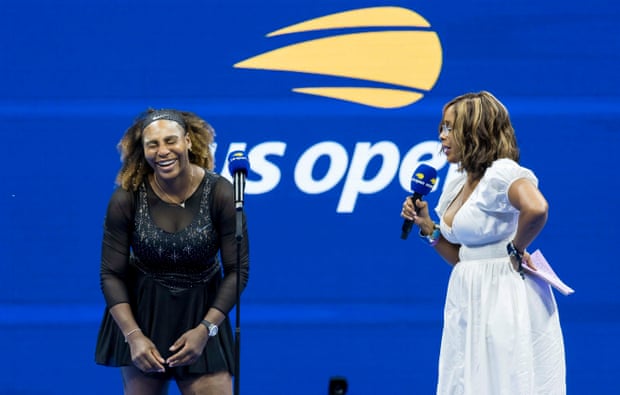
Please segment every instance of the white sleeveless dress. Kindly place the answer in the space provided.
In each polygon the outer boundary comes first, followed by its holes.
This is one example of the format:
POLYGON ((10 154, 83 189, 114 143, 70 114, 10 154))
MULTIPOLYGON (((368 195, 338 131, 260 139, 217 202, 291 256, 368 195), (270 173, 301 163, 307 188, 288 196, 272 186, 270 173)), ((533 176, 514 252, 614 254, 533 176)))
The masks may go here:
POLYGON ((519 212, 508 201, 507 190, 514 180, 525 178, 537 185, 538 180, 531 171, 508 159, 499 159, 489 168, 469 198, 456 214, 451 228, 443 222, 443 214, 464 184, 467 174, 461 173, 447 184, 435 210, 439 217, 442 235, 451 242, 461 244, 459 262, 453 269, 449 280, 444 312, 444 324, 440 351, 437 394, 494 395, 513 395, 566 394, 564 346, 557 307, 551 288, 547 284, 527 275, 524 280, 513 268, 506 250, 507 243, 515 236, 519 212))

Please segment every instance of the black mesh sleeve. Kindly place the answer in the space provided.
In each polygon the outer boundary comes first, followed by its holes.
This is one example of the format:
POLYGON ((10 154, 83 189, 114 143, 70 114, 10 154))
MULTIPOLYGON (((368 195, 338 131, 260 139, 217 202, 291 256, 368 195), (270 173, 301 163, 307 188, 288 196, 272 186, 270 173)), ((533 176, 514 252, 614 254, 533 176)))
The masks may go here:
POLYGON ((133 220, 134 194, 117 187, 108 204, 107 211, 104 223, 100 270, 100 284, 107 306, 111 307, 116 304, 129 301, 125 280, 129 266, 130 243, 133 226, 133 220))
POLYGON ((236 302, 237 272, 237 251, 239 247, 240 277, 241 283, 240 288, 241 292, 245 287, 249 277, 249 243, 245 213, 241 210, 242 220, 242 240, 238 243, 235 236, 236 230, 236 220, 237 212, 234 206, 234 191, 231 182, 220 176, 213 189, 212 204, 212 213, 214 224, 220 237, 220 254, 222 262, 224 277, 213 306, 226 314, 232 309, 236 302))

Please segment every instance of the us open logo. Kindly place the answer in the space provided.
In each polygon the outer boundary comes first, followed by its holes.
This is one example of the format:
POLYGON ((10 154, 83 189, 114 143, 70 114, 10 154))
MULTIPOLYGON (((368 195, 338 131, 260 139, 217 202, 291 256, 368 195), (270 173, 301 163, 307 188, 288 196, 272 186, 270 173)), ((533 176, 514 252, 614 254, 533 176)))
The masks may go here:
POLYGON ((235 64, 236 68, 284 71, 341 77, 343 82, 338 86, 313 86, 292 88, 294 92, 346 101, 377 108, 390 109, 404 107, 419 101, 433 88, 439 76, 442 65, 442 50, 439 38, 425 18, 411 10, 399 7, 373 7, 346 11, 304 21, 269 33, 267 37, 296 33, 323 32, 338 29, 338 33, 289 45, 251 57, 235 64))

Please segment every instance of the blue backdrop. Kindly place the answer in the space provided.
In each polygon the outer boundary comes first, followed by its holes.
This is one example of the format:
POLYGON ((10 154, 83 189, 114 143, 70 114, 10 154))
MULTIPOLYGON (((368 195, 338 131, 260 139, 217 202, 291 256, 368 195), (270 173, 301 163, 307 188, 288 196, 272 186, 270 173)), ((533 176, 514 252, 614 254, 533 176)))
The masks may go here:
POLYGON ((0 38, 0 104, 3 171, 0 186, 0 336, 2 343, 0 394, 121 394, 119 371, 93 364, 94 344, 103 306, 98 277, 102 221, 120 162, 115 146, 136 115, 148 107, 172 107, 196 112, 216 127, 216 171, 226 173, 226 153, 237 148, 248 151, 252 169, 245 192, 251 242, 251 278, 241 304, 241 392, 245 395, 326 394, 329 376, 346 376, 352 395, 434 393, 443 303, 450 267, 414 237, 401 241, 399 214, 412 171, 422 160, 439 168, 440 182, 427 199, 434 205, 449 170, 437 147, 437 128, 443 104, 461 92, 490 90, 509 107, 522 151, 522 164, 533 169, 550 204, 549 223, 531 249, 540 248, 559 274, 577 293, 568 297, 557 294, 566 343, 569 394, 605 394, 613 391, 614 363, 619 350, 620 310, 617 250, 617 157, 620 98, 618 21, 620 6, 610 1, 410 1, 222 1, 4 0, 0 38), (304 22, 295 32, 268 34, 304 22), (300 88, 319 89, 306 94, 300 88))

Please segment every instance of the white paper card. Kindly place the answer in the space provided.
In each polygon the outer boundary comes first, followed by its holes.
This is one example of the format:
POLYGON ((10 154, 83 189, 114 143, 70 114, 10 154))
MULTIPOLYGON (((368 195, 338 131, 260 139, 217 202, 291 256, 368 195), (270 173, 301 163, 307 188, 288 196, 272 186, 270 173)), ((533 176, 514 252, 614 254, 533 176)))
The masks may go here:
POLYGON ((564 295, 569 295, 575 292, 572 288, 565 284, 555 273, 539 249, 530 254, 531 260, 537 270, 535 271, 531 270, 525 263, 523 266, 524 271, 530 274, 541 278, 564 295))

